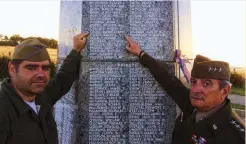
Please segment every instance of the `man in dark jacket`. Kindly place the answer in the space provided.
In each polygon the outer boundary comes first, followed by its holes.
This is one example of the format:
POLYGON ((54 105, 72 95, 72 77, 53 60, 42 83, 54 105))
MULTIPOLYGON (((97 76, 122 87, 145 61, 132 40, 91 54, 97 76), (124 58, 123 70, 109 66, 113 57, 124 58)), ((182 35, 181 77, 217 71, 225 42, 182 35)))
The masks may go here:
POLYGON ((36 39, 29 39, 24 41, 15 47, 11 61, 8 66, 10 77, 4 80, 1 85, 0 94, 0 144, 58 144, 57 126, 52 115, 52 107, 62 96, 68 92, 71 87, 73 82, 78 76, 80 61, 81 57, 80 52, 85 46, 88 33, 82 33, 77 35, 73 39, 73 48, 64 61, 58 72, 52 80, 50 80, 50 58, 45 45, 40 42, 36 39))
POLYGON ((173 133, 172 143, 175 144, 245 144, 245 127, 240 121, 240 120, 232 110, 230 100, 227 98, 231 88, 230 79, 230 71, 228 63, 221 61, 213 61, 206 57, 199 55, 196 56, 192 70, 190 82, 191 82, 190 89, 184 86, 180 80, 174 76, 170 75, 163 64, 161 64, 156 60, 140 49, 139 45, 131 37, 127 36, 126 37, 128 44, 126 49, 131 53, 139 57, 141 63, 149 69, 153 76, 178 105, 182 111, 177 119, 173 133))

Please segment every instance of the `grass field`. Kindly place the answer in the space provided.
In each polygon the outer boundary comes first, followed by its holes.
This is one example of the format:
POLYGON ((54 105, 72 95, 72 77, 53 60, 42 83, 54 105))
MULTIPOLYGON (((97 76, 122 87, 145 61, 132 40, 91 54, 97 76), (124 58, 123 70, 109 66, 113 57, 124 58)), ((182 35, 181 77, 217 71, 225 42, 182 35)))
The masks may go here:
MULTIPOLYGON (((0 46, 0 55, 4 55, 8 56, 12 54, 14 47, 8 46, 0 46)), ((49 49, 47 49, 52 61, 56 63, 57 57, 57 49, 47 48, 49 49)))
POLYGON ((236 94, 241 96, 245 96, 245 88, 241 88, 233 87, 232 85, 231 92, 232 94, 236 94))
POLYGON ((235 104, 231 104, 232 108, 238 109, 245 110, 245 105, 235 104))

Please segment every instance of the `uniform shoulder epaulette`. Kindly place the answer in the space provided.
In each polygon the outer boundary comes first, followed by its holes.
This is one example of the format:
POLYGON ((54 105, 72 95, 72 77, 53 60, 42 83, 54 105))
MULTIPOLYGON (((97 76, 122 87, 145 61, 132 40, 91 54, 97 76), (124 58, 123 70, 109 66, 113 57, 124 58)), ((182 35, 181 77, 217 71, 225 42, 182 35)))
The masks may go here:
POLYGON ((245 139, 245 129, 244 125, 243 125, 239 122, 236 120, 232 118, 229 122, 229 125, 238 132, 239 136, 243 139, 245 139))

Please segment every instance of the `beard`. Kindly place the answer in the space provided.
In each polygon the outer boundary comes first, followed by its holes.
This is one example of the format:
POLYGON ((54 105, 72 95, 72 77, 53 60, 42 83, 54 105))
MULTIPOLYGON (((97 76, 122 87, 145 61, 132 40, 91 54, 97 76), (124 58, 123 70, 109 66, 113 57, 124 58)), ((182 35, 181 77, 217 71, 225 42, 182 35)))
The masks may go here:
POLYGON ((43 92, 45 88, 47 85, 48 81, 47 79, 38 77, 39 78, 34 78, 29 81, 25 82, 20 81, 15 83, 15 87, 19 90, 18 91, 27 97, 34 97, 43 92))
POLYGON ((32 81, 30 84, 29 91, 32 93, 37 95, 38 94, 42 93, 47 85, 47 81, 45 80, 39 80, 37 81, 32 81))

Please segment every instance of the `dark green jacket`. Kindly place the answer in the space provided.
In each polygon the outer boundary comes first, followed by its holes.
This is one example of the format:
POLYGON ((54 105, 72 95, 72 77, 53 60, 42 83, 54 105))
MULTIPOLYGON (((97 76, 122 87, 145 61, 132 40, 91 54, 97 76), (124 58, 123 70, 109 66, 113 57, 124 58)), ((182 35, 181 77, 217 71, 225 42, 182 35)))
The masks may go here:
POLYGON ((72 50, 66 58, 63 63, 60 69, 53 79, 48 84, 43 93, 36 97, 35 101, 36 105, 40 106, 39 113, 38 115, 34 112, 32 108, 23 101, 17 94, 15 90, 10 83, 10 79, 5 79, 1 85, 0 92, 0 144, 57 144, 58 142, 57 126, 52 114, 52 110, 53 106, 62 96, 68 92, 71 87, 74 80, 78 78, 79 68, 80 61, 81 57, 79 53, 73 50, 72 50))
POLYGON ((180 115, 176 120, 174 131, 173 130, 172 144, 245 144, 245 135, 244 126, 239 123, 235 116, 232 112, 230 100, 227 98, 225 105, 216 112, 209 117, 200 121, 197 123, 192 122, 192 118, 191 115, 194 110, 190 102, 189 95, 189 89, 183 85, 181 81, 177 78, 169 73, 166 69, 164 62, 162 64, 147 54, 144 54, 140 59, 141 64, 142 64, 148 68, 154 77, 159 83, 163 88, 172 98, 177 104, 182 111, 180 115))

